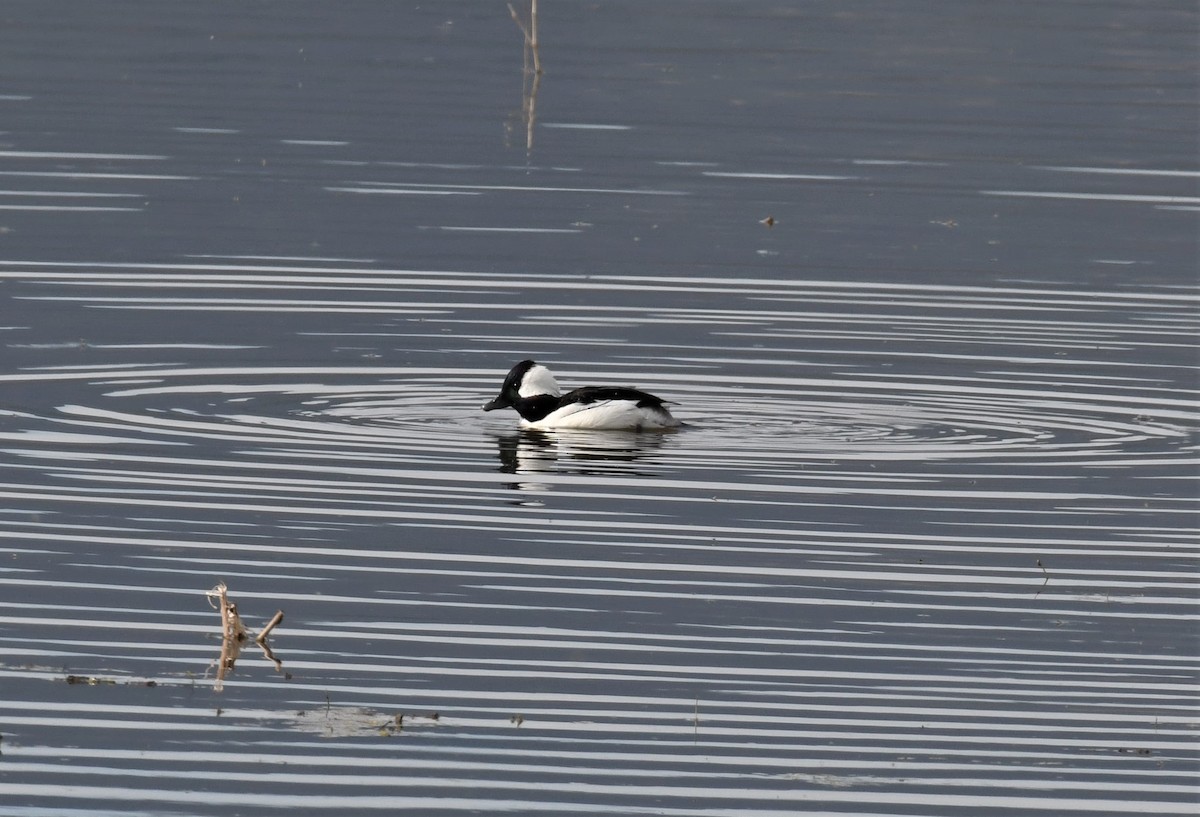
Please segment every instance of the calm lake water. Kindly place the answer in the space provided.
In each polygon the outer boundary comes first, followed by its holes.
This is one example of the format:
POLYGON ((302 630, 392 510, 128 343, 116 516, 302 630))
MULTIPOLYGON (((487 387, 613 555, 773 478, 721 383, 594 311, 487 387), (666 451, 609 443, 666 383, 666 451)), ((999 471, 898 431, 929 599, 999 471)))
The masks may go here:
POLYGON ((502 3, 16 3, 0 11, 0 815, 537 814, 771 815, 1192 815, 1198 802, 1197 381, 1197 10, 1193 2, 947 3, 542 2, 538 80, 525 73, 522 34, 502 3), (563 385, 632 384, 670 399, 687 428, 665 434, 520 432, 512 412, 481 413, 511 365, 528 356, 552 366, 563 385), (270 641, 279 669, 252 643, 220 684, 221 619, 205 594, 222 580, 252 631, 283 610, 270 641))

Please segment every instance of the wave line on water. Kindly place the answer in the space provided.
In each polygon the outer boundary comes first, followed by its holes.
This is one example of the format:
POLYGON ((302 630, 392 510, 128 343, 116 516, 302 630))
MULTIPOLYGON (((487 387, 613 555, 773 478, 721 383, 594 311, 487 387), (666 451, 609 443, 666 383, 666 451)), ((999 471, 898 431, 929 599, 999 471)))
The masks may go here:
POLYGON ((406 188, 425 189, 550 193, 578 193, 657 196, 689 196, 690 192, 677 190, 662 190, 647 188, 603 188, 519 185, 452 184, 440 183, 375 182, 363 181, 351 183, 363 188, 352 192, 364 192, 369 189, 402 189, 406 188))
POLYGON ((1094 167, 1072 166, 1057 166, 1035 165, 1034 169, 1062 172, 1126 175, 1161 176, 1175 177, 1200 178, 1200 171, 1133 168, 1094 167))
POLYGON ((134 207, 67 205, 32 205, 0 204, 0 210, 38 211, 59 212, 144 212, 144 208, 134 207))
POLYGON ((172 158, 165 155, 74 152, 54 152, 32 151, 0 150, 0 158, 33 159, 77 159, 111 161, 127 160, 136 161, 160 161, 172 158))
POLYGON ((495 227, 473 226, 425 225, 418 225, 418 229, 428 229, 452 232, 508 233, 549 234, 575 234, 582 233, 583 229, 575 228, 550 228, 528 227, 495 227))
POLYGON ((1067 199, 1120 202, 1200 205, 1200 197, 1158 195, 1083 193, 1039 191, 981 190, 979 194, 993 196, 1059 199, 1067 199))
POLYGON ((179 175, 100 172, 78 171, 22 171, 0 170, 0 176, 36 177, 80 179, 109 179, 134 180, 198 181, 200 177, 179 175))
POLYGON ((49 197, 72 198, 138 198, 140 194, 124 193, 68 191, 37 191, 15 190, 0 190, 0 196, 27 197, 49 197))
POLYGON ((749 179, 760 180, 776 180, 787 181, 791 180, 836 181, 856 180, 861 177, 848 175, 798 174, 788 173, 715 171, 701 171, 701 175, 708 177, 749 179))

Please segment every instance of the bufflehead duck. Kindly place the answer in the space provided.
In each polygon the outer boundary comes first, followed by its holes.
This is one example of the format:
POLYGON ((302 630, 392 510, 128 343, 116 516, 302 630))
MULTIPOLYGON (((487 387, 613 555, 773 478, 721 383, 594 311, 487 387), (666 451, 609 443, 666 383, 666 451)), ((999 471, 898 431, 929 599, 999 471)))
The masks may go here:
POLYGON ((523 427, 540 429, 557 428, 611 430, 637 430, 674 428, 681 424, 667 410, 662 399, 642 391, 627 387, 581 387, 563 395, 549 369, 531 360, 524 360, 510 370, 497 397, 483 406, 484 411, 510 407, 518 411, 523 427))

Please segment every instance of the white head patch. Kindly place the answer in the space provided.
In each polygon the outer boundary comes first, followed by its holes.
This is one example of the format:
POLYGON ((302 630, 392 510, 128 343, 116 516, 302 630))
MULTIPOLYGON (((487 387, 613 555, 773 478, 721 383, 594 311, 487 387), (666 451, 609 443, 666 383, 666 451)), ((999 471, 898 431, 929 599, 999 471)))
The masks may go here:
POLYGON ((539 364, 535 364, 524 374, 518 391, 521 397, 531 397, 544 394, 552 395, 556 397, 561 396, 560 388, 548 368, 539 364))

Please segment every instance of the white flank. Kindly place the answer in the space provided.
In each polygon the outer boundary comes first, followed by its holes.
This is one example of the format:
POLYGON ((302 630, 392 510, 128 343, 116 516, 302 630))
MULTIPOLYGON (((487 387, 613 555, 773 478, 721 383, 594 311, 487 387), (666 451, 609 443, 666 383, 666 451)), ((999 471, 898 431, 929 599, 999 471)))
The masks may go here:
POLYGON ((605 430, 659 429, 677 426, 678 422, 663 412, 638 406, 635 400, 607 400, 590 403, 572 403, 555 410, 540 421, 532 422, 522 420, 523 427, 547 429, 551 428, 605 430))

